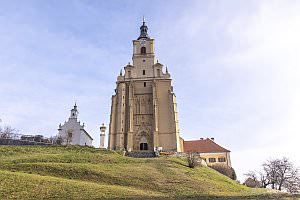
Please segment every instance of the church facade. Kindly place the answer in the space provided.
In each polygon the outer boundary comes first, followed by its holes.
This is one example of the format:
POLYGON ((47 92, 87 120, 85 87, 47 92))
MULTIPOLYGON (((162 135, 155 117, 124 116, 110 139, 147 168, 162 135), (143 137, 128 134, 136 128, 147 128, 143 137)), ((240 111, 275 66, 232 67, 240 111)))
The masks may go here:
POLYGON ((183 147, 182 140, 180 137, 178 125, 176 97, 173 91, 171 76, 166 68, 156 60, 154 49, 154 40, 148 36, 148 28, 143 19, 143 23, 140 29, 140 35, 137 40, 133 40, 133 50, 132 63, 124 67, 125 74, 121 72, 117 79, 115 93, 112 97, 111 111, 109 129, 109 136, 108 149, 133 151, 152 151, 156 149, 167 151, 181 152, 183 147))
POLYGON ((73 109, 71 109, 71 113, 69 119, 62 126, 60 123, 58 130, 58 135, 62 140, 62 144, 65 145, 77 145, 88 146, 92 146, 92 144, 93 138, 88 134, 84 128, 84 122, 82 126, 80 123, 81 122, 77 120, 79 112, 78 113, 76 102, 73 109))

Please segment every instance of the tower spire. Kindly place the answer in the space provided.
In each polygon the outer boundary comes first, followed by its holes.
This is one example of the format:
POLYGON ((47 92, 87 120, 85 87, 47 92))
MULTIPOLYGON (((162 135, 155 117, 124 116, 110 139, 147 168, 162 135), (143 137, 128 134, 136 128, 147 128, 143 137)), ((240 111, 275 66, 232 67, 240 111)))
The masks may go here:
POLYGON ((148 32, 147 34, 148 28, 145 21, 145 17, 143 16, 142 26, 140 28, 140 37, 139 35, 138 40, 144 38, 145 39, 149 39, 148 32))

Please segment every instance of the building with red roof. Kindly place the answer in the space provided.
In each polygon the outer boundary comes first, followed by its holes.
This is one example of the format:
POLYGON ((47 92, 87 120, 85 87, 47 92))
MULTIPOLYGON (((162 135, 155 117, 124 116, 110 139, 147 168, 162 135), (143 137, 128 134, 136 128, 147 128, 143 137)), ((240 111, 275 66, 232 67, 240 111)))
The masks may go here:
POLYGON ((215 143, 214 138, 210 138, 204 139, 205 138, 200 138, 200 140, 183 141, 183 149, 185 153, 193 153, 198 154, 201 158, 205 160, 208 165, 220 164, 224 164, 230 167, 231 167, 230 151, 215 143))

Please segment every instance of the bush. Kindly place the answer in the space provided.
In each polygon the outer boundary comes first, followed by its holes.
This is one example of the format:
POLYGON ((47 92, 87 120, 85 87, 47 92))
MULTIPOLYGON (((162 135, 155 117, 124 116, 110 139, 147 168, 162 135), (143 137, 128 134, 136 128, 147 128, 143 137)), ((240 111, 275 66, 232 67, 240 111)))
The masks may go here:
POLYGON ((159 152, 160 155, 173 155, 175 153, 171 152, 159 152))
POLYGON ((203 166, 202 159, 199 155, 191 153, 187 155, 188 165, 190 168, 193 168, 197 166, 203 166))
POLYGON ((190 153, 190 155, 189 153, 187 157, 188 161, 188 165, 190 168, 194 168, 195 167, 197 163, 196 158, 194 154, 190 153))
POLYGON ((260 187, 260 183, 252 178, 247 178, 245 182, 244 181, 244 185, 248 186, 246 187, 256 188, 260 187))
POLYGON ((232 179, 232 180, 236 180, 237 178, 235 171, 232 167, 229 167, 223 164, 216 164, 211 166, 209 166, 213 169, 226 176, 232 179))

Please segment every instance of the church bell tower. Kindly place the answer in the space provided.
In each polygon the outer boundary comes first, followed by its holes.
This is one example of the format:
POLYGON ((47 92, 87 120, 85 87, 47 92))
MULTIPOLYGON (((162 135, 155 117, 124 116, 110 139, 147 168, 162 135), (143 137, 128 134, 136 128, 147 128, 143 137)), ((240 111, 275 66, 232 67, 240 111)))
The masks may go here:
POLYGON ((111 113, 110 117, 109 134, 109 138, 108 149, 114 149, 132 151, 152 151, 158 147, 163 150, 181 152, 181 140, 179 134, 176 98, 171 83, 171 79, 167 69, 155 59, 154 44, 154 39, 151 39, 148 34, 148 28, 144 19, 140 28, 140 34, 137 40, 133 40, 132 66, 130 63, 124 67, 125 72, 124 76, 121 72, 117 78, 115 94, 112 97, 111 113))

